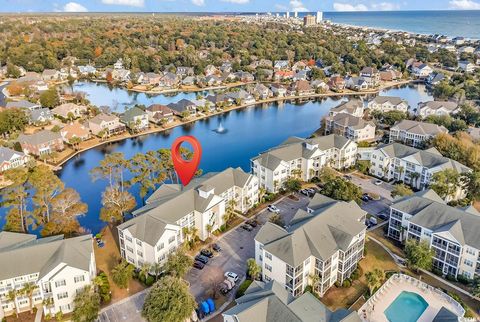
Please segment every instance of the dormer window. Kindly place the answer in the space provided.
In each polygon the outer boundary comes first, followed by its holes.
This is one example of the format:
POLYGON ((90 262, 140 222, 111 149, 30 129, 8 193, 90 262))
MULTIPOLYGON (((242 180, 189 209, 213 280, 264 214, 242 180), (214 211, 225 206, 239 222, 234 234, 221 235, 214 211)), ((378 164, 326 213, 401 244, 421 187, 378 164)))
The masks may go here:
POLYGON ((198 192, 200 196, 201 197, 206 199, 207 198, 214 194, 214 187, 208 186, 201 186, 198 188, 198 192))

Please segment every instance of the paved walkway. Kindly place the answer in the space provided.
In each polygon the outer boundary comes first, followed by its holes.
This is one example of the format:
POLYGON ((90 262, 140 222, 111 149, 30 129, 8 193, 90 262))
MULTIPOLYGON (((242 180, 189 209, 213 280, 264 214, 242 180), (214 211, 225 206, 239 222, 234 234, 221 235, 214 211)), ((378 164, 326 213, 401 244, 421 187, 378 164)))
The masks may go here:
POLYGON ((43 307, 37 307, 37 309, 34 322, 40 322, 42 321, 43 311, 43 307))

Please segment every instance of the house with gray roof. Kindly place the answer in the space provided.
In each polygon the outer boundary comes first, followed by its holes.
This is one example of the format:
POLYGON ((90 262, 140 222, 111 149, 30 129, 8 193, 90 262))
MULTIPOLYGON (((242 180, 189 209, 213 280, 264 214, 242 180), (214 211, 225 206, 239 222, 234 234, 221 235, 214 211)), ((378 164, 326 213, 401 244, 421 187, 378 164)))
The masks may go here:
POLYGON ((19 100, 21 101, 13 101, 7 102, 5 107, 8 108, 18 108, 27 110, 31 111, 33 110, 40 109, 41 107, 41 105, 36 103, 32 103, 28 101, 24 100, 19 100))
POLYGON ((335 311, 330 310, 312 294, 307 292, 298 297, 293 296, 279 283, 275 281, 267 282, 253 281, 243 296, 235 300, 236 305, 223 313, 224 322, 287 322, 360 322, 361 320, 357 312, 345 309, 339 309, 335 311))
POLYGON ((120 117, 120 121, 124 124, 130 129, 134 131, 140 131, 145 130, 149 128, 149 114, 144 110, 136 106, 130 108, 123 113, 120 117))
POLYGON ((255 260, 262 269, 262 277, 264 281, 274 280, 279 283, 294 296, 298 296, 304 293, 306 286, 311 284, 310 276, 318 276, 319 282, 314 285, 314 290, 322 297, 335 282, 343 283, 353 272, 357 267, 358 262, 363 258, 363 254, 366 228, 365 224, 366 212, 360 208, 356 202, 337 201, 317 193, 307 206, 307 210, 299 209, 290 222, 284 228, 270 222, 263 225, 255 237, 255 260))
POLYGON ((26 154, 14 150, 6 147, 0 147, 0 173, 4 173, 2 172, 25 165, 30 159, 26 154))
POLYGON ((364 105, 362 101, 358 99, 349 99, 348 101, 344 101, 335 107, 330 109, 329 114, 332 117, 338 114, 343 113, 349 114, 358 117, 363 117, 364 111, 364 105))
POLYGON ((460 110, 458 103, 449 101, 429 101, 427 102, 420 102, 416 109, 416 115, 425 118, 431 115, 435 115, 440 116, 450 115, 458 113, 460 110))
POLYGON ((433 266, 445 275, 457 276, 462 275, 467 278, 472 279, 480 276, 480 272, 477 268, 477 262, 480 255, 480 214, 474 207, 458 208, 450 206, 432 190, 425 190, 397 200, 390 206, 390 214, 388 236, 396 241, 403 242, 408 239, 425 240, 435 252, 433 266))
POLYGON ((171 103, 166 106, 172 110, 173 110, 179 114, 184 113, 182 112, 187 112, 191 114, 195 114, 196 112, 196 105, 191 101, 187 99, 181 99, 181 100, 175 103, 171 103))
POLYGON ((444 133, 448 133, 448 131, 445 127, 430 123, 416 121, 410 120, 402 120, 390 128, 389 137, 389 142, 399 142, 410 146, 417 147, 424 147, 428 142, 430 140, 439 134, 444 133))
POLYGON ((329 116, 325 118, 326 123, 325 126, 325 134, 337 134, 345 137, 355 142, 366 141, 371 141, 375 139, 375 135, 376 127, 374 122, 365 120, 361 117, 357 117, 346 113, 339 113, 332 117, 329 116))
POLYGON ((229 168, 219 173, 208 173, 198 178, 193 179, 186 187, 180 184, 162 184, 146 201, 146 205, 133 212, 134 218, 118 226, 120 251, 122 257, 135 266, 140 267, 145 263, 165 263, 169 253, 174 252, 188 236, 184 236, 184 228, 196 228, 200 239, 205 240, 209 237, 211 232, 220 228, 224 223, 224 216, 226 209, 233 200, 235 204, 235 210, 244 213, 258 201, 258 181, 256 177, 243 171, 239 168, 229 168))
POLYGON ((54 117, 51 110, 48 108, 39 108, 41 109, 36 109, 29 111, 28 115, 29 117, 29 122, 30 124, 39 125, 48 123, 54 120, 54 117))
POLYGON ((43 307, 43 314, 54 315, 58 312, 69 313, 74 310, 74 299, 78 290, 91 285, 96 275, 96 268, 92 236, 88 235, 65 239, 63 235, 39 238, 35 235, 2 231, 0 235, 0 296, 3 300, 0 309, 0 317, 7 316, 30 310, 31 306, 43 307), (37 287, 33 294, 31 304, 28 297, 23 295, 19 292, 14 301, 5 300, 5 296, 12 290, 20 291, 26 283, 32 283, 37 287), (51 300, 45 305, 45 300, 51 300))
POLYGON ((56 151, 64 151, 64 146, 63 139, 60 133, 47 130, 42 130, 32 134, 20 134, 17 140, 20 144, 22 148, 23 152, 29 155, 33 155, 40 156, 45 154, 49 154, 56 151))
MULTIPOLYGON (((388 181, 402 181, 416 189, 424 189, 428 187, 434 174, 449 169, 461 174, 472 172, 470 168, 456 161, 443 156, 434 147, 426 150, 421 150, 398 143, 381 144, 372 151, 370 162, 370 174, 388 181)), ((446 198, 450 200, 463 198, 465 193, 462 187, 459 186, 455 194, 446 198)))
POLYGON ((337 169, 342 169, 354 165, 356 160, 357 148, 357 144, 343 136, 332 134, 327 136, 316 137, 309 139, 304 139, 296 137, 290 137, 278 146, 261 153, 256 157, 251 160, 252 168, 252 172, 259 180, 260 186, 271 192, 277 192, 288 179, 293 176, 299 176, 302 180, 307 181, 318 175, 320 170, 327 165, 337 169))
POLYGON ((377 96, 368 103, 368 108, 372 111, 379 111, 383 113, 391 111, 398 111, 407 113, 408 109, 409 109, 409 105, 407 101, 399 97, 385 96, 377 96))

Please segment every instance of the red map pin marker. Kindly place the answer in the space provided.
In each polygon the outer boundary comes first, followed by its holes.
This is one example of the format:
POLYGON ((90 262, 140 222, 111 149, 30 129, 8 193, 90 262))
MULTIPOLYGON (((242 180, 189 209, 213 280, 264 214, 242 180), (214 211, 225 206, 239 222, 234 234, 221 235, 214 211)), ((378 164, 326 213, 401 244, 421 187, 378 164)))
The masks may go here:
POLYGON ((171 154, 174 167, 183 185, 187 186, 188 184, 194 176, 200 162, 202 151, 201 146, 199 142, 195 137, 191 136, 183 136, 176 139, 172 145, 171 150, 171 154), (193 156, 191 160, 185 160, 182 156, 180 152, 180 147, 183 142, 187 142, 191 144, 193 148, 193 156))

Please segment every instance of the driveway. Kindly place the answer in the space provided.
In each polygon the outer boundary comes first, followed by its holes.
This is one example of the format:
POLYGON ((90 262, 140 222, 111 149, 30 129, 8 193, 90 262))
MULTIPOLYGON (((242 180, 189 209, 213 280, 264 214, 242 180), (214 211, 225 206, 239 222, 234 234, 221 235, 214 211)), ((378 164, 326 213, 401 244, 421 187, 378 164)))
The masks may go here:
POLYGON ((127 321, 125 322, 136 321, 147 321, 141 317, 141 313, 143 305, 148 289, 147 289, 121 301, 110 306, 101 311, 97 321, 104 322, 120 322, 127 321))
POLYGON ((365 192, 373 193, 387 200, 394 200, 391 196, 391 192, 393 189, 393 185, 382 181, 382 184, 376 186, 374 182, 378 180, 378 179, 372 177, 368 177, 364 178, 352 172, 351 177, 351 182, 360 187, 365 192))

